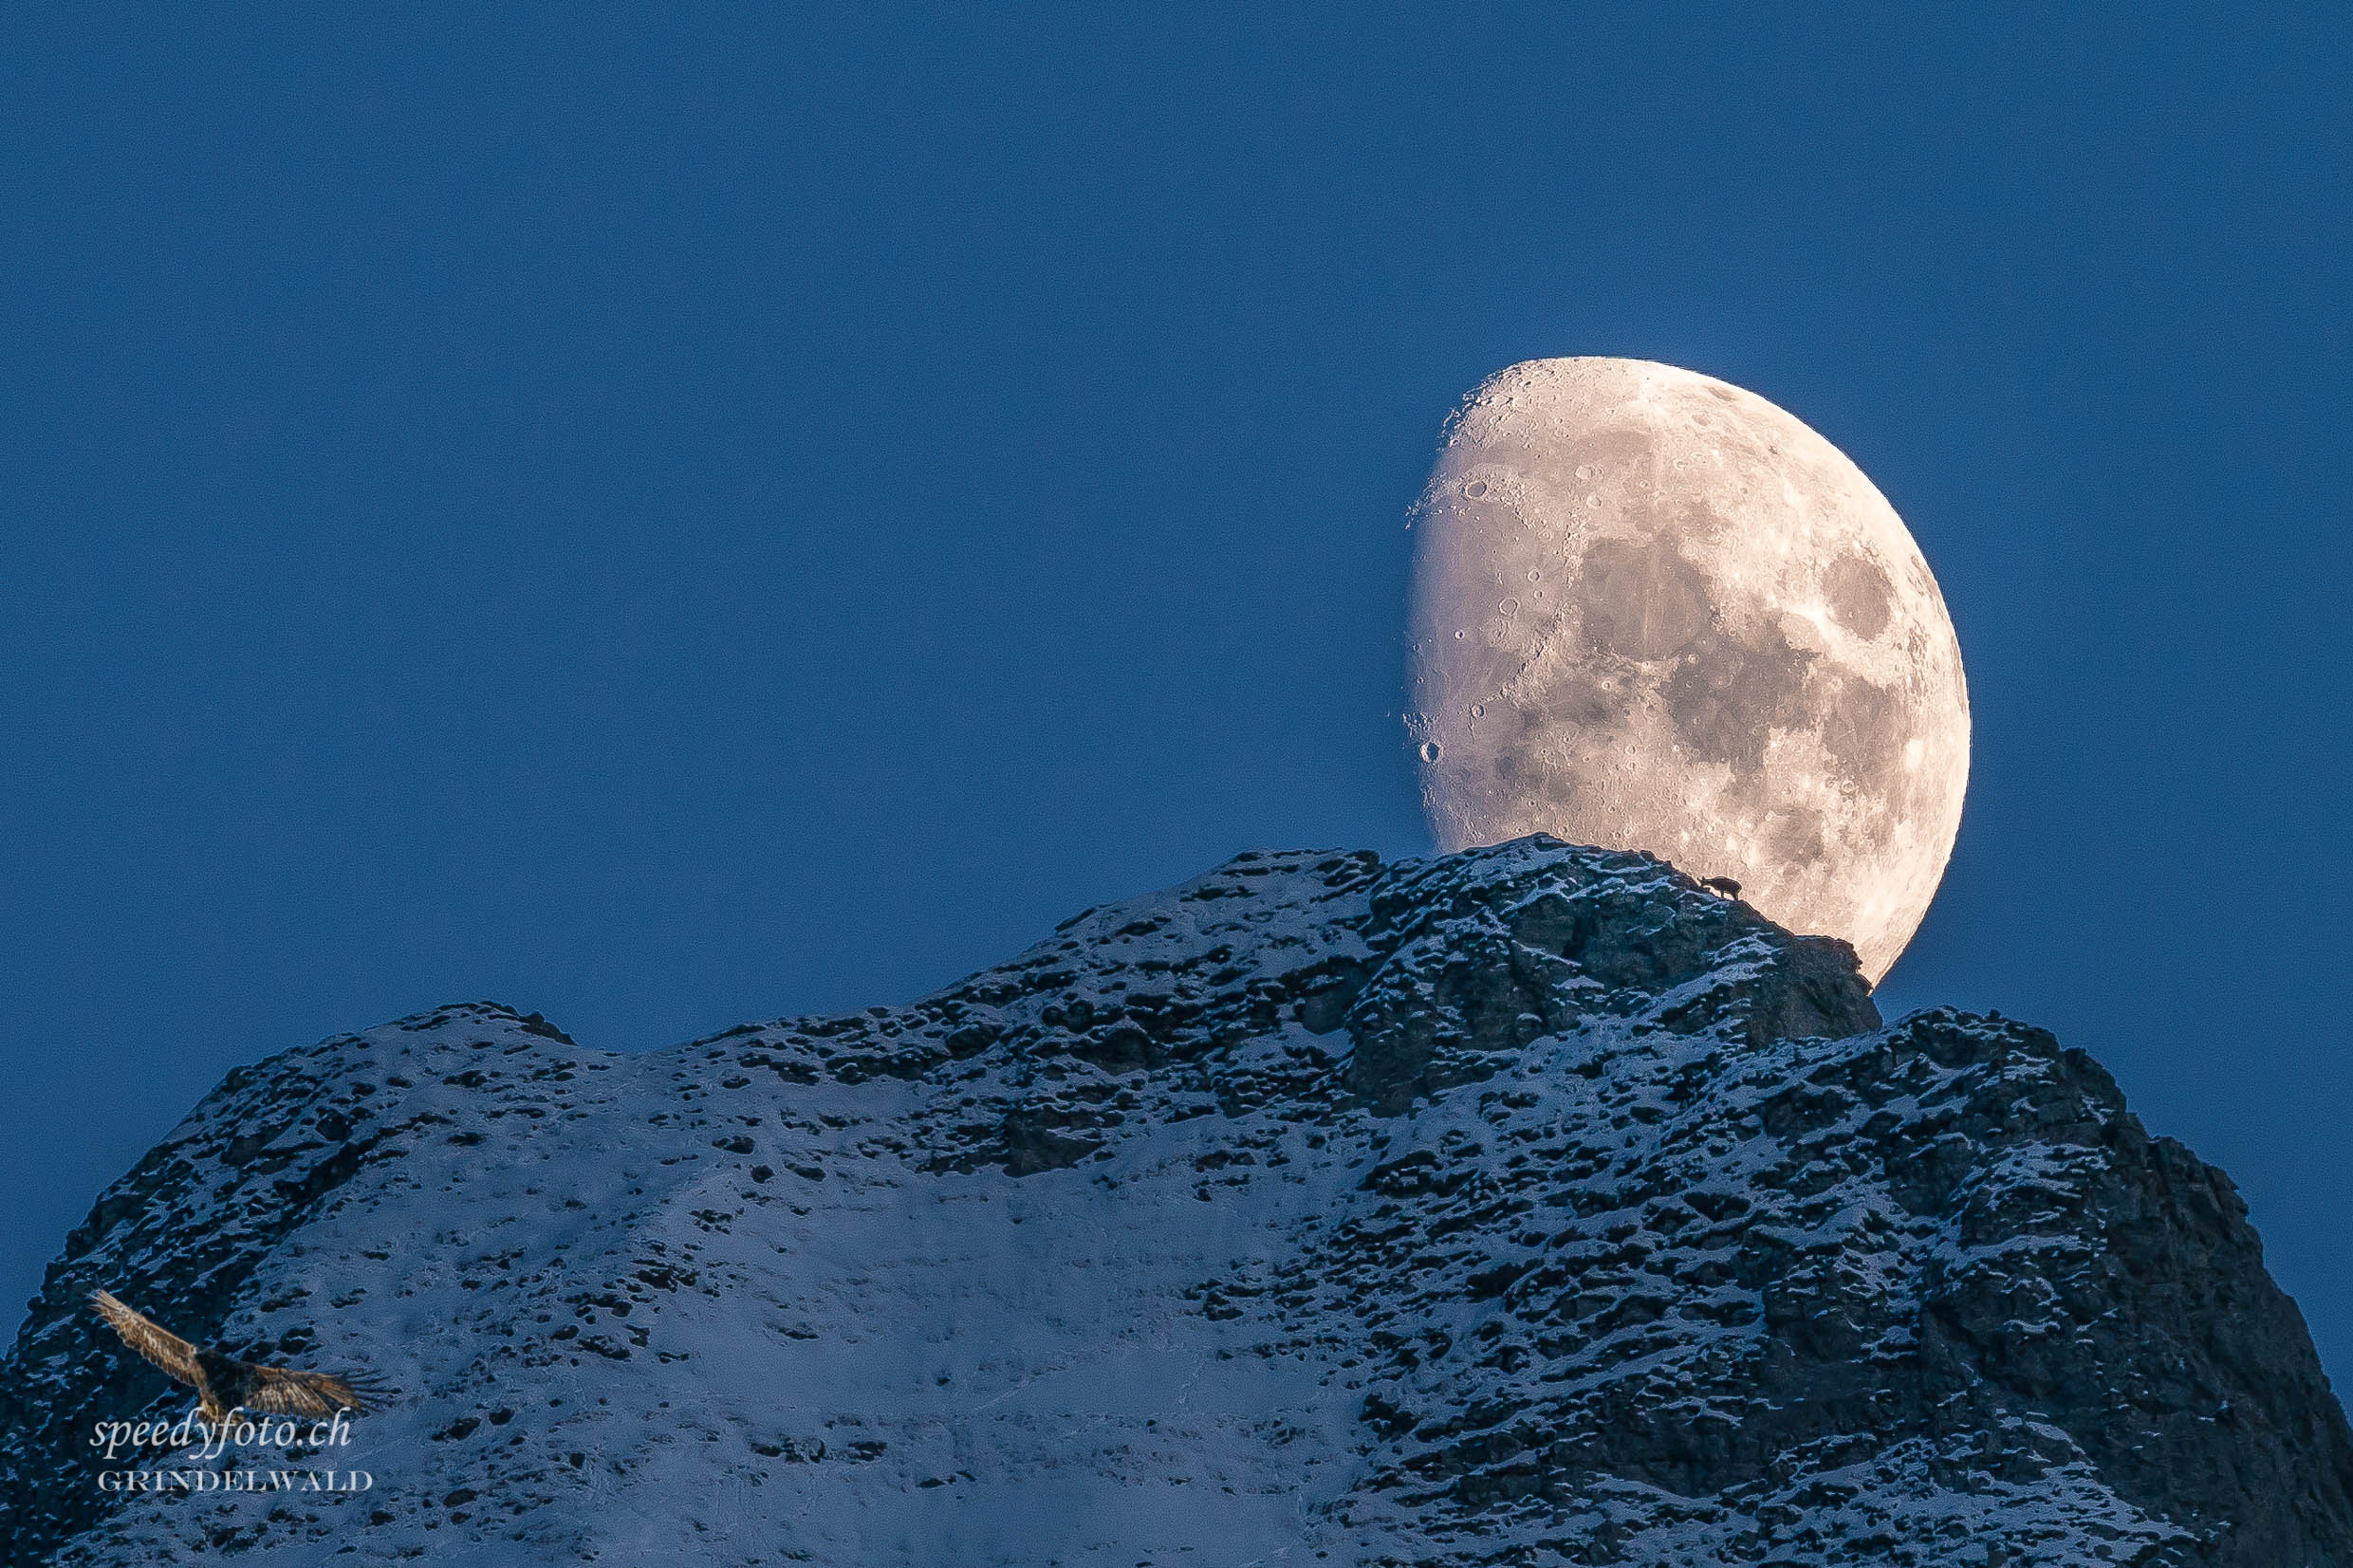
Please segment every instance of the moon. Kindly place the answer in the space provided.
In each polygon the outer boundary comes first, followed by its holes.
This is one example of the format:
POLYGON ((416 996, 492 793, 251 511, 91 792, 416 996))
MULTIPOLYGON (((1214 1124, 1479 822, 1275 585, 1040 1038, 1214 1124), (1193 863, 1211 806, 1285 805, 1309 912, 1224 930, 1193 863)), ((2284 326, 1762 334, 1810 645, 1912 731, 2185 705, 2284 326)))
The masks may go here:
POLYGON ((1862 472, 1823 436, 1764 397, 1698 373, 1640 360, 1572 358, 1523 361, 1486 379, 1450 420, 1439 458, 1414 512, 1410 728, 1433 837, 1445 852, 1541 832, 1580 843, 1650 851, 1694 876, 1730 877, 1758 912, 1788 929, 1847 940, 1875 987, 1915 933, 1939 883, 1956 836, 1967 782, 1971 720, 1957 639, 1936 580, 1900 518, 1862 472))

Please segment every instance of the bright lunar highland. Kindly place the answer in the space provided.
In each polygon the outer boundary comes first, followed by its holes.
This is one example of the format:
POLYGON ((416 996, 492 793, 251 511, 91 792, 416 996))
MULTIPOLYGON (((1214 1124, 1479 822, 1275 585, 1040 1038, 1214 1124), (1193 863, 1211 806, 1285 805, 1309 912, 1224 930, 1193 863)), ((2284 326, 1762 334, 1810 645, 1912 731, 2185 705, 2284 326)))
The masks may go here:
POLYGON ((1425 811, 1443 852, 1544 832, 1573 842, 1651 851, 1695 876, 1733 878, 1755 909, 1785 927, 1848 940, 1876 986, 1919 926, 1952 852, 1966 787, 1971 723, 1958 645, 1936 582, 1901 520, 1871 482, 1827 440, 1765 398, 1700 374, 1644 360, 1581 358, 1526 361, 1489 378, 1455 415, 1416 516, 1411 670, 1425 811))

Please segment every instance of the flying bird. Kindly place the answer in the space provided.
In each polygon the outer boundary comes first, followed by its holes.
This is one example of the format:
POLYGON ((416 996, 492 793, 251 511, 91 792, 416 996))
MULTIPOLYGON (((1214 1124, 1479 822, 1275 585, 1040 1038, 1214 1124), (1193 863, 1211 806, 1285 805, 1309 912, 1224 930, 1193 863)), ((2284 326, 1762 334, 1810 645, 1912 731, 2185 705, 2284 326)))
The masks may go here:
POLYGON ((327 1417, 344 1410, 362 1413, 384 1403, 392 1393, 366 1379, 252 1363, 179 1338, 107 1292, 94 1291, 91 1302, 126 1345, 177 1381, 197 1390, 202 1415, 216 1424, 236 1411, 327 1417))

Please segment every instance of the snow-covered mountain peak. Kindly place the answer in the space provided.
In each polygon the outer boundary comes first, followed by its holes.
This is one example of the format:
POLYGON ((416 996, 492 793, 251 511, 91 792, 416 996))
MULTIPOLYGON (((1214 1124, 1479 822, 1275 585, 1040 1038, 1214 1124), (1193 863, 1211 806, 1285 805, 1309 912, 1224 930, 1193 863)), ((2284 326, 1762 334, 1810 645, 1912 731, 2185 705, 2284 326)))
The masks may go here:
POLYGON ((1388 865, 1367 852, 1247 854, 1174 889, 1086 912, 1017 958, 904 1006, 755 1024, 640 1057, 601 1053, 497 1004, 464 1004, 291 1051, 233 1074, 100 1202, 50 1270, 1 1382, 12 1562, 241 1561, 1017 1563, 2183 1561, 2260 1565, 2353 1561, 2353 1440, 2226 1177, 2141 1128, 2098 1064, 2024 1024, 1938 1010, 1882 1026, 1843 945, 1787 933, 1652 858, 1535 840, 1388 865), (99 1489, 94 1423, 186 1407, 82 1304, 106 1287, 183 1335, 260 1359, 373 1374, 402 1392, 318 1466, 367 1475, 366 1491, 130 1495, 99 1489))

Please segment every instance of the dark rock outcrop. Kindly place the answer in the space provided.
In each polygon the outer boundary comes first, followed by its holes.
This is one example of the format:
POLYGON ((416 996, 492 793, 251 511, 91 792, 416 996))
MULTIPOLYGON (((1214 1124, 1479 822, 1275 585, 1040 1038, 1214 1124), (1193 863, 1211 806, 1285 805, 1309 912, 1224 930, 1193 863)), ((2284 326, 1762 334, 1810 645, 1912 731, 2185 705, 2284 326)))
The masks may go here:
POLYGON ((68 1237, 0 1378, 7 1562, 630 1559, 855 1562, 1417 1562, 2353 1565, 2353 1436, 2227 1177, 2140 1125, 2099 1064, 2026 1024, 1939 1009, 1882 1026, 1843 945, 1787 933, 1649 858, 1536 840, 1385 867, 1369 854, 1248 855, 1168 893, 1088 912, 1024 956, 902 1008, 758 1025, 640 1058, 584 1051, 539 1017, 472 1004, 288 1053, 232 1075, 68 1237), (180 1406, 81 1305, 95 1286, 244 1354, 372 1371, 411 1396, 359 1427, 367 1494, 135 1496, 98 1490, 91 1424, 180 1406))

